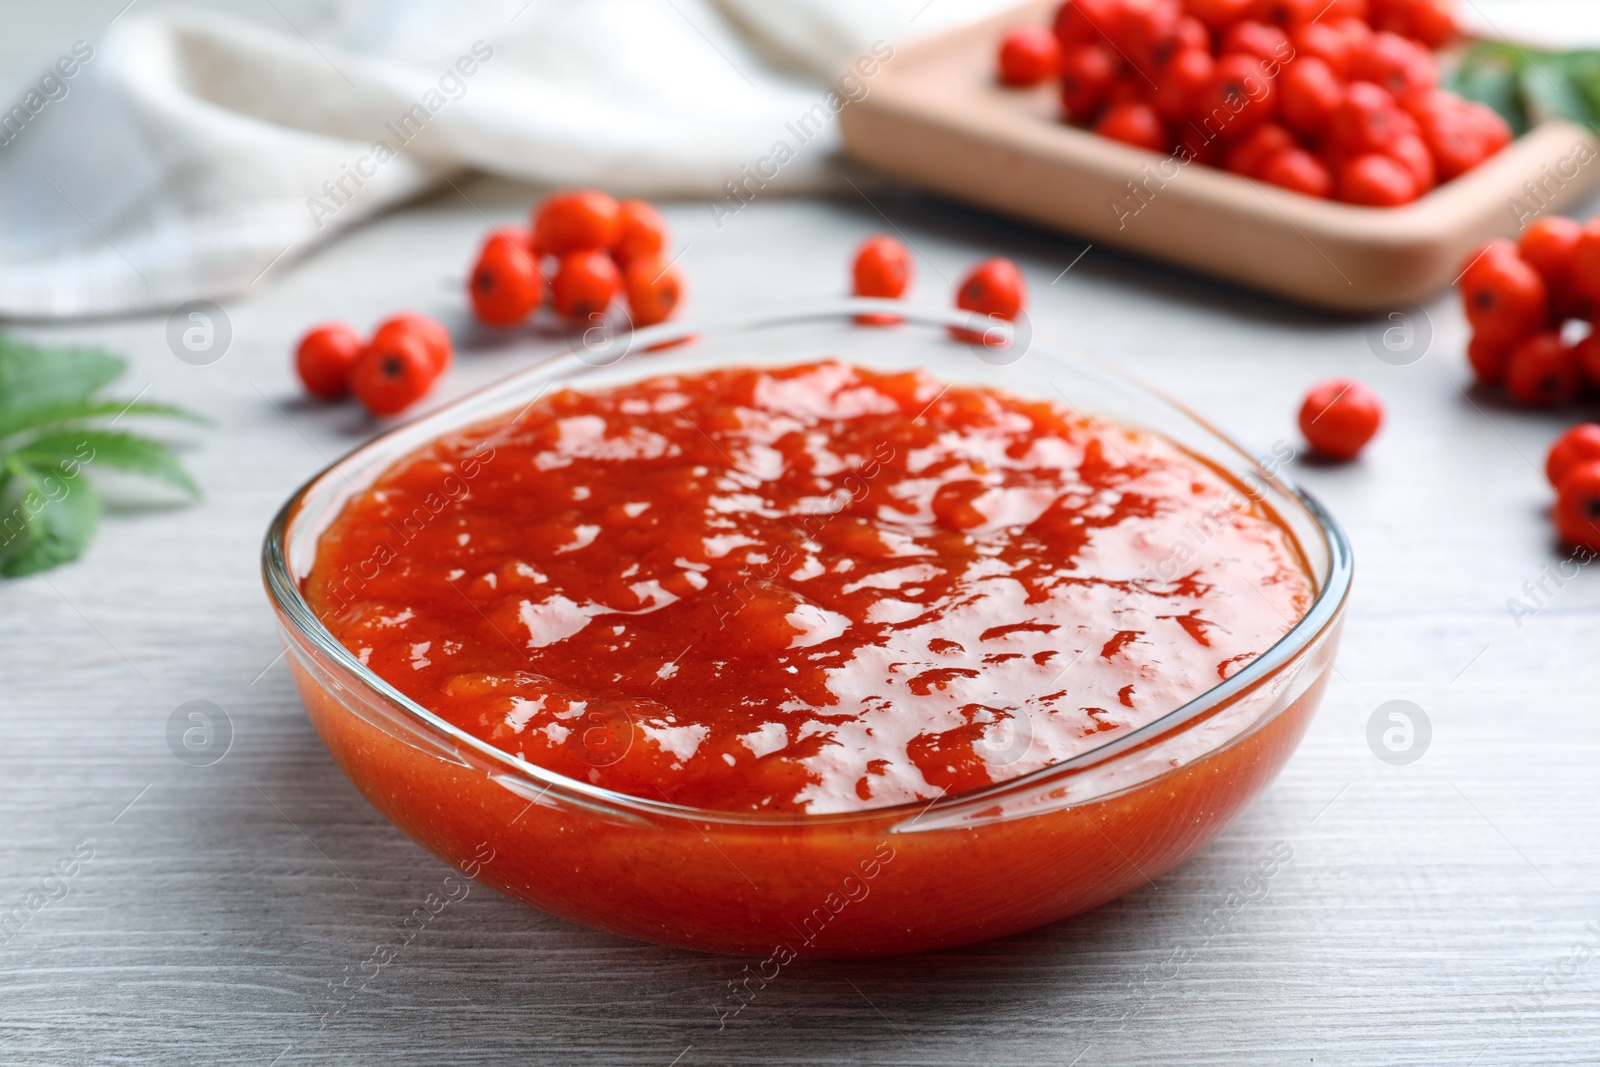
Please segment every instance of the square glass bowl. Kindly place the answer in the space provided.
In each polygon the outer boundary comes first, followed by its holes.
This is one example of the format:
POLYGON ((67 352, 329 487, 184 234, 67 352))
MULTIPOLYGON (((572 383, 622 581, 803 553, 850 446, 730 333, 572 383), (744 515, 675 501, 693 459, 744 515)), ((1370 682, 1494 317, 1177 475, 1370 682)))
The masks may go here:
POLYGON ((745 313, 715 323, 669 324, 631 333, 590 332, 582 344, 368 442, 312 479, 285 504, 267 532, 262 565, 292 673, 312 723, 341 769, 379 811, 432 853, 512 897, 576 921, 663 944, 769 958, 866 956, 936 949, 1021 931, 1093 908, 1157 878, 1208 842, 1274 778, 1300 740, 1326 686, 1352 575, 1350 548, 1339 526, 1316 501, 1256 463, 1250 454, 1182 407, 1095 360, 1034 337, 1026 318, 1013 327, 887 301, 854 301, 745 313), (527 763, 442 720, 366 668, 321 625, 300 592, 321 535, 349 500, 402 458, 439 435, 518 412, 550 387, 596 388, 663 374, 734 365, 779 366, 830 358, 881 371, 925 370, 943 381, 996 387, 1024 397, 1056 401, 1106 421, 1163 435, 1231 477, 1293 534, 1314 582, 1315 600, 1284 638, 1223 683, 1146 725, 1072 758, 1003 783, 916 803, 829 815, 733 813, 690 808, 613 792, 527 763), (955 340, 951 324, 990 328, 992 346, 955 340), (859 325, 857 315, 902 315, 893 327, 859 325))

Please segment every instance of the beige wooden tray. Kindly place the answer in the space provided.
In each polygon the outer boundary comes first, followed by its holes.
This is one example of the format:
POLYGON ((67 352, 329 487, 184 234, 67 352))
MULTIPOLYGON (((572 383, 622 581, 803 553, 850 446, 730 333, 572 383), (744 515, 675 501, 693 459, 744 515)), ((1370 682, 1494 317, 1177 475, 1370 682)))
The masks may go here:
POLYGON ((904 46, 867 81, 868 93, 840 114, 847 152, 864 164, 915 185, 1080 236, 1319 306, 1346 311, 1375 311, 1420 301, 1452 282, 1470 249, 1490 238, 1515 235, 1520 217, 1568 209, 1600 183, 1600 142, 1590 130, 1558 121, 1539 126, 1479 168, 1402 208, 1374 209, 1318 200, 1198 164, 1180 167, 1168 157, 1119 144, 1061 123, 1055 88, 1020 91, 997 86, 993 73, 998 42, 1006 29, 1023 21, 1048 22, 1055 1, 1027 5, 957 31, 904 46), (1138 199, 1130 190, 1130 181, 1145 185, 1138 199))

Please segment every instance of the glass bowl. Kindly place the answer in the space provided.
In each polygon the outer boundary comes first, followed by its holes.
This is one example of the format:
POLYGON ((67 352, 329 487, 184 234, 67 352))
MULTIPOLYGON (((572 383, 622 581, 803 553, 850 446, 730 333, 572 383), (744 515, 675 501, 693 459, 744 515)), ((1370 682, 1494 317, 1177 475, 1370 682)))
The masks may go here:
POLYGON ((763 957, 769 969, 795 957, 865 956, 933 949, 1014 933, 1085 911, 1153 880, 1209 842, 1272 780, 1302 738, 1331 670, 1353 569, 1347 539, 1319 504, 1185 409, 1095 360, 1032 336, 1029 322, 990 328, 995 347, 955 340, 948 325, 990 326, 967 315, 880 301, 838 301, 616 334, 594 330, 582 344, 368 442, 315 477, 286 503, 267 532, 263 566, 290 668, 311 720, 338 765, 377 809, 429 851, 506 894, 556 914, 625 935, 682 947, 763 957), (1292 532, 1314 581, 1316 599, 1284 638, 1228 680, 1150 723, 1072 758, 1002 783, 917 803, 828 815, 732 813, 690 808, 612 792, 522 761, 444 721, 368 670, 319 623, 300 592, 322 533, 348 500, 408 453, 441 434, 521 409, 553 384, 584 388, 733 364, 773 366, 833 357, 881 371, 921 368, 946 381, 995 386, 1026 397, 1055 400, 1114 423, 1164 435, 1226 474, 1292 532), (894 327, 857 325, 856 316, 889 311, 905 318, 894 327))

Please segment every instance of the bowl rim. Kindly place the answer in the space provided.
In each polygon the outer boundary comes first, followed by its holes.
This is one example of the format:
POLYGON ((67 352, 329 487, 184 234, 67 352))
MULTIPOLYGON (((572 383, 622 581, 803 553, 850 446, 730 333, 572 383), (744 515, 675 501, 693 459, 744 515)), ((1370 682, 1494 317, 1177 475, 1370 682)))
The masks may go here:
MULTIPOLYGON (((407 696, 363 664, 326 629, 309 606, 287 561, 287 532, 313 492, 349 464, 401 435, 420 441, 394 456, 395 462, 427 440, 493 416, 482 414, 461 421, 457 413, 516 390, 525 380, 549 375, 557 363, 572 362, 575 370, 611 365, 630 353, 708 337, 841 320, 848 324, 861 314, 893 314, 907 324, 997 332, 1007 341, 1033 329, 1025 314, 1017 325, 965 311, 913 305, 899 300, 835 298, 754 307, 713 318, 679 321, 607 334, 599 348, 626 343, 617 359, 604 364, 579 357, 579 351, 596 352, 597 346, 578 342, 361 443, 308 478, 277 511, 264 536, 261 560, 264 584, 281 621, 417 727, 430 734, 440 751, 466 752, 518 775, 534 803, 549 794, 623 818, 654 817, 753 827, 807 828, 842 823, 897 823, 909 815, 913 823, 930 814, 969 814, 992 809, 1009 798, 1070 777, 1146 746, 1236 700, 1298 659, 1338 622, 1353 583, 1353 555, 1343 527, 1316 498, 1280 472, 1266 471, 1242 444, 1178 401, 1115 366, 1072 345, 1051 341, 1054 350, 1171 408, 1256 467, 1252 473, 1301 507, 1320 533, 1327 556, 1326 574, 1312 574, 1320 588, 1305 612, 1280 639, 1234 675, 1148 723, 1069 758, 987 786, 922 800, 830 813, 728 811, 657 801, 600 787, 526 761, 454 725, 407 696)), ((1207 757, 1247 737, 1259 724, 1199 756, 1207 757)), ((1101 801, 1116 791, 1080 798, 1074 805, 1101 801)))

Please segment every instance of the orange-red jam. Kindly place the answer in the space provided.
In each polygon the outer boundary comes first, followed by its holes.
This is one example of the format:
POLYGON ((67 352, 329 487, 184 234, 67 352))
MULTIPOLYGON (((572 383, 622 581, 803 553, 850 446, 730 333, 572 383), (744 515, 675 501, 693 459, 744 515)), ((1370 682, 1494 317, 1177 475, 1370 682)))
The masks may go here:
POLYGON ((1306 611, 1314 591, 1292 537, 1238 483, 1161 437, 1095 421, 1062 404, 827 362, 777 369, 738 368, 655 378, 595 392, 551 392, 513 417, 448 435, 411 454, 352 500, 322 537, 305 593, 330 632, 382 678, 455 725, 537 765, 626 794, 717 810, 837 812, 933 798, 1031 772, 1150 722, 1218 684, 1280 639, 1306 611))

